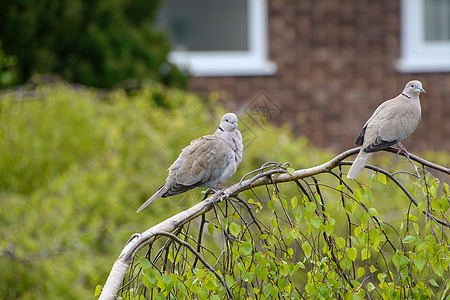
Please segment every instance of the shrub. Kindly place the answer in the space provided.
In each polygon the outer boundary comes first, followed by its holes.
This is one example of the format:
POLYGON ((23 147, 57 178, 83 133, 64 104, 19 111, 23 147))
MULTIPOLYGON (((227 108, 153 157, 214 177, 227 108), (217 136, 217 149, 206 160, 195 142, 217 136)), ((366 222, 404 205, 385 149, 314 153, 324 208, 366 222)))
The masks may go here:
POLYGON ((170 47, 165 35, 154 28, 154 21, 160 1, 144 1, 108 0, 94 1, 84 0, 80 1, 24 0, 3 2, 0 12, 0 40, 7 55, 15 55, 21 83, 25 81, 34 73, 56 73, 71 81, 99 87, 108 88, 127 78, 146 77, 174 86, 184 86, 186 78, 177 68, 165 60, 170 47))

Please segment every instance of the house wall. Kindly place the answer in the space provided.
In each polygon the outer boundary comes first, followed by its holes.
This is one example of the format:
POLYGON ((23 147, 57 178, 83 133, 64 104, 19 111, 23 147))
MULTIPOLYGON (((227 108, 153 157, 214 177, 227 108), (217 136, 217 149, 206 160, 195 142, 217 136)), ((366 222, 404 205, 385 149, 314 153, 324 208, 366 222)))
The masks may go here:
POLYGON ((237 110, 263 89, 281 107, 282 115, 272 120, 277 124, 288 123, 295 135, 303 135, 311 139, 315 145, 341 151, 351 147, 362 126, 380 103, 399 94, 410 79, 420 79, 428 94, 421 94, 422 112, 422 121, 414 134, 402 142, 409 151, 419 153, 429 150, 450 150, 450 73, 420 73, 408 74, 397 72, 395 65, 400 55, 400 1, 386 0, 300 0, 268 0, 268 16, 269 58, 278 64, 278 72, 272 76, 248 77, 197 77, 191 79, 190 90, 206 95, 216 91, 224 91, 222 99, 228 109, 237 110))

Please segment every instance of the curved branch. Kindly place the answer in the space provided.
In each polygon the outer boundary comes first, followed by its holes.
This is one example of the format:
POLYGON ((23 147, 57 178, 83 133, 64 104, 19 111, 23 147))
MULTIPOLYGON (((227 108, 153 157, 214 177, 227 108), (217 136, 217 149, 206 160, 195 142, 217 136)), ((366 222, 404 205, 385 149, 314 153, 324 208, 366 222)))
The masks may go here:
MULTIPOLYGON (((293 173, 289 173, 278 164, 270 164, 276 168, 264 172, 259 172, 255 177, 242 181, 224 189, 218 193, 215 193, 190 208, 171 217, 140 234, 133 235, 114 264, 110 274, 105 284, 99 300, 111 299, 115 299, 123 280, 135 254, 141 249, 153 241, 158 237, 157 233, 163 232, 168 233, 203 214, 209 211, 218 203, 227 198, 236 196, 240 193, 246 190, 253 190, 254 187, 292 181, 296 182, 300 179, 321 173, 325 173, 342 164, 350 164, 350 162, 343 162, 344 159, 359 152, 360 147, 356 147, 343 152, 332 159, 318 166, 310 168, 297 170, 293 173)), ((450 175, 450 170, 422 159, 414 155, 410 154, 410 158, 424 165, 450 175)), ((448 223, 438 219, 424 211, 431 218, 437 222, 450 227, 448 223)), ((390 176, 408 196, 408 191, 394 178, 390 176)), ((392 152, 397 152, 396 148, 390 148, 385 151, 392 152)), ((385 171, 386 175, 390 174, 385 171)), ((262 171, 264 168, 258 170, 262 171)))
POLYGON ((189 243, 184 241, 180 239, 175 235, 171 233, 162 231, 158 232, 154 232, 154 235, 166 236, 168 237, 179 244, 184 246, 190 250, 204 265, 205 266, 217 277, 222 284, 226 290, 227 294, 228 299, 234 299, 233 295, 231 291, 225 281, 223 277, 218 274, 216 270, 192 247, 189 243))
MULTIPOLYGON (((367 168, 385 175, 393 181, 404 193, 417 208, 419 205, 417 201, 409 192, 401 182, 397 179, 390 173, 380 168, 374 166, 368 165, 364 167, 367 168)), ((437 218, 426 210, 422 210, 423 213, 428 217, 436 222, 449 228, 450 228, 450 223, 447 222, 437 218)), ((344 165, 350 165, 353 163, 351 162, 343 161, 339 164, 344 165)))
MULTIPOLYGON (((413 154, 409 153, 409 157, 410 159, 415 161, 432 169, 434 169, 447 174, 450 175, 450 168, 446 168, 437 164, 430 162, 420 157, 413 154)), ((397 153, 398 151, 399 150, 393 147, 390 147, 384 150, 384 151, 393 153, 397 153)), ((399 154, 406 157, 406 155, 403 151, 399 154)))

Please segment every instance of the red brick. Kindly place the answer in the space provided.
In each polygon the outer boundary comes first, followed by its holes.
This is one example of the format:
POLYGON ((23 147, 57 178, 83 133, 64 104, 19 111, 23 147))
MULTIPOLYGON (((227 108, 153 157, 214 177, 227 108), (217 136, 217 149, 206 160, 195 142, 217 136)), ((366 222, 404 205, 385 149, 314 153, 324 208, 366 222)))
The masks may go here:
POLYGON ((227 92, 223 101, 230 110, 236 108, 261 90, 266 91, 282 108, 283 114, 279 120, 273 120, 274 124, 288 123, 296 135, 305 135, 317 146, 332 148, 339 151, 352 147, 355 138, 362 126, 377 106, 384 101, 399 94, 406 82, 412 79, 420 79, 428 93, 421 96, 423 117, 421 123, 415 133, 404 142, 410 151, 417 153, 429 150, 450 150, 450 77, 450 73, 431 73, 403 74, 398 72, 395 66, 400 54, 400 1, 386 0, 339 0, 268 0, 268 23, 269 58, 278 64, 278 73, 272 76, 191 78, 190 90, 207 95, 212 91, 223 90, 227 92))

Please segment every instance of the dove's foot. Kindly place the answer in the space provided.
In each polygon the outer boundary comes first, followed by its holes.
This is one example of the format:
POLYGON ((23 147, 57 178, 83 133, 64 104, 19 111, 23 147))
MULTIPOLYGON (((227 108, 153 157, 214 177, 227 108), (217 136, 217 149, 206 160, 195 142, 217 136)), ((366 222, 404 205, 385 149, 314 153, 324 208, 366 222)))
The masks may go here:
POLYGON ((201 200, 205 200, 212 192, 217 192, 213 189, 209 188, 205 191, 202 191, 202 193, 204 193, 203 199, 201 200))
POLYGON ((407 156, 409 159, 409 154, 405 147, 399 142, 398 145, 400 148, 397 152, 397 154, 400 154, 401 151, 403 151, 406 157, 407 156))

